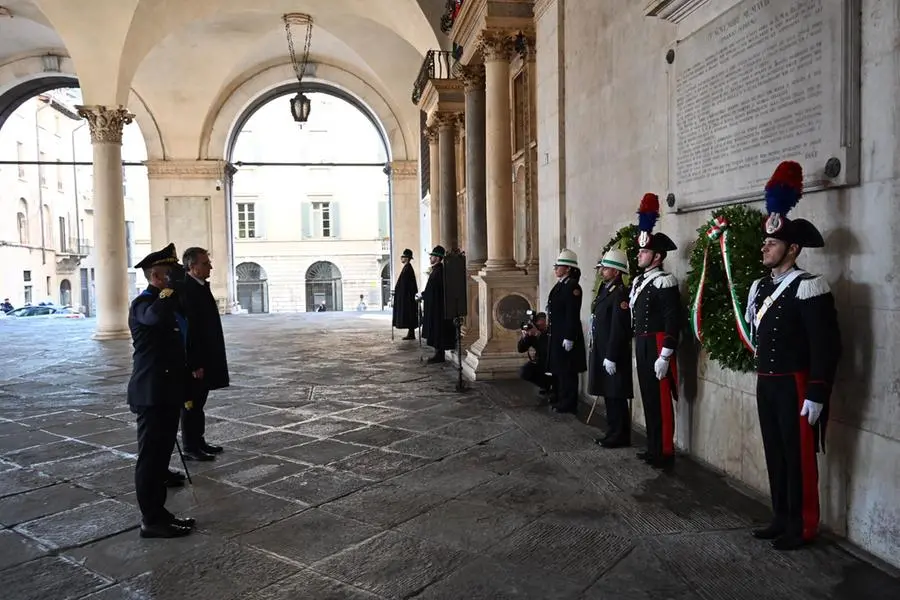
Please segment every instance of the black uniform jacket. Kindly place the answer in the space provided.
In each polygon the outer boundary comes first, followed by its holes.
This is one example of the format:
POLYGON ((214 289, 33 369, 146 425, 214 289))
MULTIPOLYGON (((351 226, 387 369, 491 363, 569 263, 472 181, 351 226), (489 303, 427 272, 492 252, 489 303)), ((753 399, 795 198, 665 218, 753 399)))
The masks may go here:
POLYGON ((549 360, 550 372, 556 374, 567 372, 581 373, 587 370, 585 341, 580 318, 583 294, 582 289, 577 281, 568 277, 556 283, 549 293, 547 309, 550 330, 549 349, 549 360), (575 345, 568 353, 563 347, 563 340, 571 340, 575 345))
POLYGON ((631 330, 631 315, 628 290, 620 278, 612 282, 602 284, 592 304, 591 337, 592 342, 589 354, 589 393, 607 398, 633 398, 633 392, 631 330), (603 365, 604 358, 616 363, 616 375, 609 375, 603 365))
POLYGON ((653 269, 637 277, 632 287, 632 294, 638 294, 633 299, 631 309, 632 310, 634 335, 640 337, 664 333, 662 347, 674 350, 677 348, 681 327, 681 300, 676 278, 670 274, 653 269), (655 277, 650 283, 640 289, 644 277, 655 277))
POLYGON ((186 319, 177 313, 179 306, 178 291, 162 299, 158 288, 150 286, 132 302, 129 312, 129 325, 133 340, 133 372, 128 384, 127 393, 128 404, 133 407, 148 407, 166 405, 181 405, 185 399, 189 374, 185 347, 186 319))
POLYGON ((544 372, 548 372, 548 363, 549 337, 546 332, 536 336, 527 335, 520 338, 517 343, 517 352, 524 353, 533 347, 535 350, 535 362, 544 372))
MULTIPOLYGON (((833 296, 827 283, 821 276, 814 276, 804 272, 793 280, 768 309, 755 331, 757 351, 757 371, 762 375, 795 374, 807 374, 807 387, 804 399, 823 404, 829 401, 837 367, 842 351, 842 343, 833 296)), ((771 277, 764 277, 751 286, 746 318, 752 327, 756 316, 766 299, 774 293, 778 286, 771 277)))
POLYGON ((437 263, 433 267, 425 288, 422 293, 423 305, 423 325, 422 336, 426 341, 427 345, 439 350, 451 350, 456 347, 455 330, 452 319, 445 319, 444 278, 443 263, 437 263))
POLYGON ((393 327, 401 329, 410 329, 418 327, 419 323, 418 308, 415 297, 418 291, 416 276, 411 263, 407 262, 402 268, 394 289, 393 306, 393 327))
POLYGON ((185 298, 183 303, 188 321, 188 364, 192 372, 200 368, 205 371, 202 381, 206 388, 212 390, 229 386, 229 377, 224 336, 218 306, 208 283, 201 283, 187 274, 183 290, 185 298))

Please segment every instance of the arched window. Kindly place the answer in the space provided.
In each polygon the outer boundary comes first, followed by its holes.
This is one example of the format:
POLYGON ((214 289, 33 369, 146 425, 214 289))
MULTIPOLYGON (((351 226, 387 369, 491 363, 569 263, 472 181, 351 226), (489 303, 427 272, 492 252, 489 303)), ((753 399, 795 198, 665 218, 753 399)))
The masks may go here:
POLYGON ((17 223, 18 239, 20 244, 26 245, 29 243, 28 220, 28 208, 26 200, 20 197, 17 215, 17 223))
POLYGON ((59 285, 59 301, 61 306, 67 306, 71 305, 71 284, 69 280, 63 279, 59 285))
POLYGON ((315 312, 324 304, 326 311, 343 311, 343 306, 341 272, 332 262, 320 261, 311 265, 306 273, 306 304, 308 312, 315 312))
POLYGON ((268 285, 266 272, 259 264, 251 262, 244 262, 236 266, 237 284, 237 296, 239 305, 250 313, 269 313, 268 300, 268 285))

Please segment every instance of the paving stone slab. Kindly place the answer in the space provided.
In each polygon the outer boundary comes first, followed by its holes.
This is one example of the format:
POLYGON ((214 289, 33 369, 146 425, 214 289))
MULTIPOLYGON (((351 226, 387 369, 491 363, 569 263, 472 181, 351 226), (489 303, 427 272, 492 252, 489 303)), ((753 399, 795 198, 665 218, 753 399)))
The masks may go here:
POLYGON ((129 465, 129 466, 108 470, 83 477, 80 477, 73 480, 78 486, 104 494, 113 497, 121 496, 134 490, 135 486, 135 465, 129 465))
POLYGON ((540 452, 525 452, 494 446, 489 443, 477 445, 444 460, 462 471, 473 468, 492 471, 498 474, 504 475, 542 456, 540 452))
POLYGON ((381 529, 355 520, 346 518, 318 509, 311 509, 237 538, 237 542, 255 547, 286 559, 310 565, 371 537, 381 532, 381 529))
POLYGON ((423 410, 446 404, 446 398, 438 395, 424 395, 416 394, 407 396, 396 396, 384 399, 379 403, 384 406, 415 411, 423 410))
MULTIPOLYGON (((4 569, 35 559, 47 553, 47 549, 42 546, 35 541, 20 534, 14 531, 8 530, 0 530, 0 571, 4 569)), ((0 582, 3 582, 3 574, 0 572, 0 582)))
POLYGON ((432 459, 439 459, 461 451, 475 444, 471 440, 443 437, 430 434, 418 434, 391 444, 385 447, 386 450, 432 459))
MULTIPOLYGON (((416 596, 417 600, 532 600, 573 600, 581 598, 582 585, 550 573, 511 563, 479 558, 425 589, 422 593, 416 596)), ((631 600, 616 596, 614 600, 631 600)))
POLYGON ((0 587, 3 591, 4 597, 14 600, 73 600, 111 584, 110 582, 76 564, 57 557, 43 557, 31 562, 24 563, 0 572, 0 587))
POLYGON ((343 516, 386 528, 395 526, 421 514, 448 500, 445 496, 427 492, 418 492, 411 494, 409 489, 391 482, 386 482, 362 489, 323 505, 324 510, 343 516))
MULTIPOLYGON (((167 488, 166 509, 179 516, 194 516, 199 510, 215 503, 241 491, 243 488, 230 485, 192 473, 193 485, 186 483, 183 487, 167 488)), ((127 493, 117 496, 116 499, 129 504, 138 509, 138 505, 133 483, 127 493)))
POLYGON ((552 572, 584 585, 589 585, 631 551, 633 547, 633 540, 590 529, 541 521, 535 521, 517 531, 491 548, 490 553, 498 559, 552 572))
MULTIPOLYGON (((209 471, 257 456, 259 454, 230 447, 226 442, 226 447, 224 453, 216 454, 213 461, 186 461, 191 474, 196 474, 201 475, 209 471)), ((171 470, 183 470, 183 465, 177 449, 172 454, 169 466, 171 470)), ((118 451, 125 451, 129 447, 122 447, 115 449, 118 451)), ((210 442, 210 437, 206 439, 210 442)))
POLYGON ((593 599, 621 597, 626 598, 637 597, 641 594, 654 594, 646 597, 676 597, 692 589, 684 578, 677 571, 670 568, 657 554, 646 540, 636 540, 633 550, 602 576, 591 588, 586 596, 593 599))
POLYGON ((287 428, 290 431, 304 435, 320 438, 325 438, 334 436, 349 431, 361 428, 366 427, 366 423, 356 421, 352 421, 325 416, 301 423, 287 428))
POLYGON ((382 423, 394 419, 400 418, 409 413, 409 411, 396 408, 391 408, 383 406, 362 406, 341 413, 342 418, 370 423, 382 423))
POLYGON ((297 446, 281 449, 275 454, 315 465, 327 465, 356 454, 369 451, 369 447, 341 442, 331 439, 322 439, 297 446))
POLYGON ((440 428, 431 431, 432 434, 448 437, 470 440, 476 442, 484 441, 499 436, 514 426, 510 423, 506 424, 480 420, 476 418, 462 421, 440 428))
POLYGON ((80 441, 103 447, 113 448, 136 443, 137 433, 136 427, 121 427, 121 422, 115 421, 119 428, 99 433, 93 433, 81 436, 80 441))
POLYGON ((414 436, 413 432, 401 429, 398 429, 375 425, 333 436, 335 440, 375 447, 380 447, 414 436))
POLYGON ((431 461, 419 457, 376 449, 373 449, 367 452, 346 458, 333 464, 334 468, 345 470, 356 474, 371 480, 382 480, 402 474, 429 463, 431 461))
POLYGON ((95 415, 78 410, 62 410, 43 415, 25 419, 19 422, 29 428, 47 430, 53 427, 63 427, 84 421, 92 421, 98 419, 95 415))
POLYGON ((35 472, 29 469, 11 469, 0 472, 0 498, 11 496, 17 494, 31 490, 45 487, 54 483, 53 479, 41 473, 35 472))
POLYGON ((11 453, 38 446, 58 442, 64 441, 64 438, 39 430, 26 430, 22 432, 16 433, 0 437, 0 454, 5 456, 11 453))
POLYGON ((96 418, 81 420, 62 425, 57 425, 49 427, 43 427, 42 429, 55 434, 72 438, 80 438, 84 436, 122 428, 121 422, 111 419, 100 417, 96 418))
POLYGON ((404 416, 391 419, 382 423, 382 425, 419 432, 426 432, 458 422, 460 420, 427 412, 419 411, 404 416))
POLYGON ((81 441, 57 438, 58 441, 17 451, 5 455, 6 460, 10 461, 22 466, 30 466, 95 453, 99 451, 97 447, 81 441))
POLYGON ((390 598, 403 598, 425 588, 438 579, 457 568, 472 557, 461 552, 391 532, 387 532, 315 564, 314 569, 342 581, 350 583, 374 593, 390 598))
POLYGON ((317 505, 348 494, 371 483, 370 481, 348 472, 318 467, 314 467, 300 473, 260 487, 260 490, 277 497, 309 505, 317 505))
POLYGON ((342 583, 310 570, 303 570, 296 574, 273 584, 260 591, 249 596, 246 600, 298 600, 302 599, 319 600, 378 600, 379 597, 359 589, 342 583))
POLYGON ((0 523, 10 526, 50 515, 103 499, 95 493, 81 488, 66 484, 59 484, 31 491, 0 499, 0 523))
POLYGON ((533 518, 515 512, 493 507, 456 501, 452 500, 435 508, 404 523, 397 528, 400 533, 426 539, 445 546, 475 553, 479 553, 531 522, 533 518))
POLYGON ((246 460, 230 464, 204 473, 205 477, 241 487, 259 487, 288 476, 296 474, 310 468, 306 465, 271 456, 258 456, 246 460))
POLYGON ((317 438, 291 432, 279 431, 271 431, 257 434, 235 440, 229 443, 228 446, 248 451, 270 454, 277 454, 279 450, 313 441, 317 438))
POLYGON ((413 493, 427 492, 450 498, 460 495, 489 481, 498 477, 497 473, 487 470, 473 468, 462 471, 458 470, 452 463, 448 464, 447 461, 440 461, 425 466, 390 480, 391 482, 405 487, 413 493))
POLYGON ((267 431, 268 429, 264 427, 240 422, 217 419, 207 419, 205 435, 206 439, 220 443, 224 443, 267 431))
POLYGON ((51 548, 66 548, 83 544, 99 538, 112 535, 136 527, 139 523, 139 516, 131 505, 111 498, 94 503, 85 505, 18 525, 15 529, 51 548))
POLYGON ((137 530, 131 530, 79 547, 67 550, 62 555, 93 571, 113 580, 126 580, 141 574, 155 570, 170 562, 193 560, 194 556, 202 554, 210 547, 222 542, 197 531, 183 538, 165 539, 142 539, 137 530))
POLYGON ((11 421, 0 421, 0 438, 8 435, 19 434, 25 433, 27 430, 24 426, 18 423, 11 421))
POLYGON ((263 426, 277 428, 281 428, 295 425, 301 422, 308 420, 308 415, 302 415, 296 412, 285 410, 280 410, 272 412, 241 418, 240 421, 263 426))
POLYGON ((131 466, 135 464, 134 458, 114 450, 105 449, 90 454, 86 454, 72 458, 41 463, 33 468, 54 478, 72 480, 109 470, 131 466))
POLYGON ((532 481, 507 475, 493 479, 459 496, 458 500, 491 506, 496 506, 536 516, 545 512, 558 505, 561 500, 561 495, 559 490, 550 484, 540 481, 532 481))
MULTIPOLYGON (((200 501, 189 514, 196 518, 198 530, 217 536, 230 537, 249 532, 300 512, 306 506, 250 490, 240 490, 225 497, 212 499, 206 502, 200 501)), ((185 490, 184 498, 190 498, 189 490, 185 490)))
POLYGON ((247 418, 264 414, 274 413, 276 409, 272 407, 248 402, 241 402, 215 406, 209 406, 205 407, 204 412, 209 416, 225 419, 243 420, 247 418))

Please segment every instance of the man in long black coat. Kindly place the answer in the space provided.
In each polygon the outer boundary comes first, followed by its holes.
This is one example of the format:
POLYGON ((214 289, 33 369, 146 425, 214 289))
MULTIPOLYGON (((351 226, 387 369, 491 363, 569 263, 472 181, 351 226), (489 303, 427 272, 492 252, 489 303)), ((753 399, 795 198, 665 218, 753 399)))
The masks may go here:
POLYGON ((442 246, 437 245, 430 254, 430 259, 432 270, 425 288, 422 293, 423 305, 423 328, 422 337, 426 340, 426 344, 434 348, 435 352, 434 356, 428 359, 428 363, 440 363, 445 361, 445 351, 454 349, 456 342, 456 334, 452 319, 445 319, 444 276, 443 261, 446 251, 442 246))
POLYGON ((229 386, 229 377, 224 337, 218 306, 207 281, 212 267, 208 252, 200 247, 191 247, 184 252, 183 260, 187 273, 184 290, 186 313, 188 321, 188 362, 191 373, 189 396, 183 406, 181 421, 185 458, 191 460, 209 461, 214 459, 214 455, 224 451, 220 446, 209 445, 205 438, 205 418, 204 409, 210 390, 220 389, 229 386))
POLYGON ((630 445, 631 424, 628 399, 633 398, 633 382, 631 364, 631 313, 629 303, 629 292, 621 275, 628 272, 627 257, 623 251, 611 248, 597 265, 603 281, 592 304, 591 339, 589 354, 589 394, 603 396, 606 408, 607 431, 605 437, 596 441, 602 446, 612 448, 630 445))
POLYGON ((173 283, 170 271, 178 266, 174 245, 170 244, 167 248, 150 254, 134 267, 143 270, 149 285, 132 303, 129 312, 129 326, 133 340, 133 371, 127 387, 127 401, 131 411, 137 415, 138 456, 135 471, 136 496, 142 515, 140 537, 167 538, 189 535, 194 526, 194 519, 178 519, 165 508, 168 465, 176 440, 180 410, 186 396, 189 375, 186 350, 186 320, 182 313, 183 282, 173 283))
POLYGON ((559 282, 551 289, 548 299, 547 312, 550 325, 549 358, 549 366, 551 373, 555 376, 557 385, 557 402, 550 407, 556 412, 565 413, 576 413, 579 388, 578 375, 587 370, 585 342, 580 317, 582 302, 582 289, 578 281, 580 277, 577 261, 577 255, 571 250, 563 249, 553 267, 559 282))
POLYGON ((419 325, 417 297, 418 289, 417 282, 414 270, 411 264, 414 255, 410 249, 405 249, 400 259, 403 266, 399 275, 394 289, 393 304, 393 317, 392 326, 399 329, 408 329, 408 335, 401 339, 408 340, 415 340, 415 328, 419 325))

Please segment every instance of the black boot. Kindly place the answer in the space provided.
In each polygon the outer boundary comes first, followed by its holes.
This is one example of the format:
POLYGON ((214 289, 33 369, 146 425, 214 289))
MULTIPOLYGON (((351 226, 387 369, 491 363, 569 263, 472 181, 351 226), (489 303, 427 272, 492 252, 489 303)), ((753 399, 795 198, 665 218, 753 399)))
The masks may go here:
POLYGON ((762 529, 756 529, 751 532, 752 536, 758 539, 767 540, 773 540, 784 534, 785 528, 774 523, 762 529))
POLYGON ((410 328, 407 335, 401 339, 404 340, 414 340, 416 339, 415 334, 415 329, 411 328, 410 328))
POLYGON ((440 350, 435 351, 435 355, 427 360, 427 363, 431 364, 442 363, 446 362, 444 351, 440 350))

